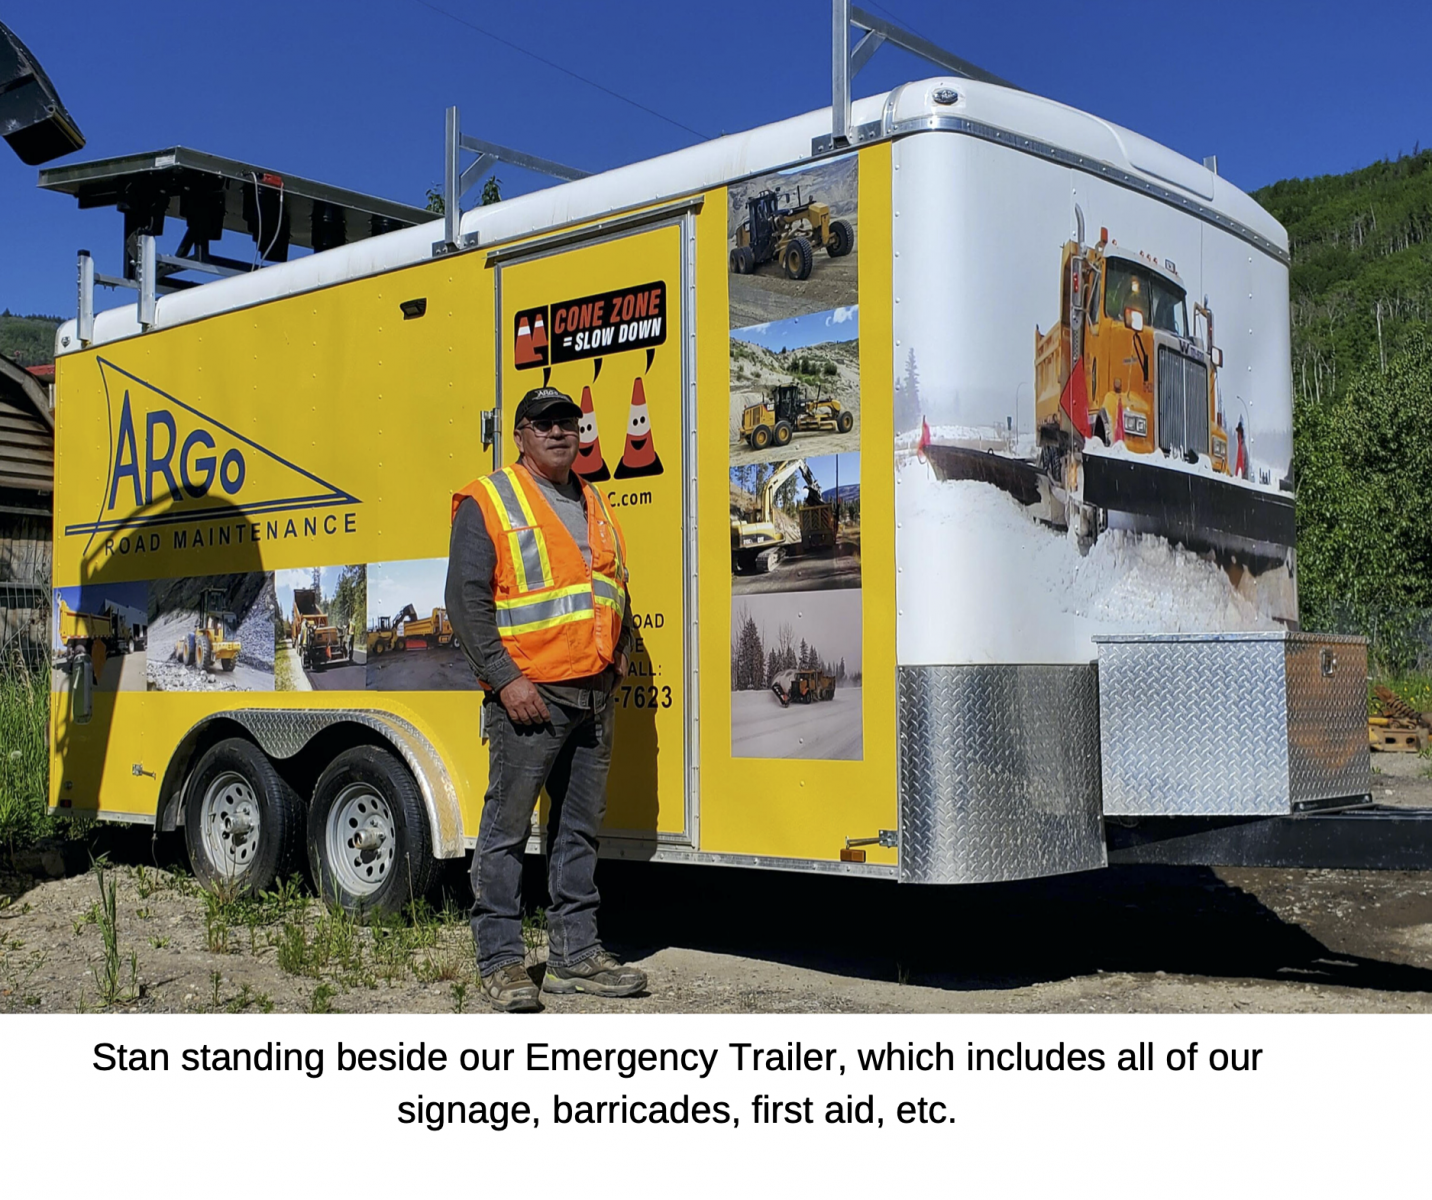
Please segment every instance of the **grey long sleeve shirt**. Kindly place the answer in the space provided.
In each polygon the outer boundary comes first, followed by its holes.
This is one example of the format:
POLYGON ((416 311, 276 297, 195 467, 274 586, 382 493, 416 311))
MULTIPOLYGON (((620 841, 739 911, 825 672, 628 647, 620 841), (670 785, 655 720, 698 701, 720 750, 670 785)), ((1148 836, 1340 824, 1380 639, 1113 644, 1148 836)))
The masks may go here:
MULTIPOLYGON (((497 562, 497 554, 475 500, 463 499, 452 526, 445 596, 449 619, 479 680, 496 692, 523 674, 502 644, 496 621, 496 606, 492 584, 497 562)), ((599 676, 556 683, 540 683, 536 685, 544 700, 578 708, 592 708, 592 692, 609 693, 616 684, 615 670, 610 668, 599 676)), ((590 549, 586 543, 585 508, 580 489, 562 489, 537 476, 538 483, 590 562, 590 549)), ((636 634, 628 591, 617 651, 629 654, 636 634)))

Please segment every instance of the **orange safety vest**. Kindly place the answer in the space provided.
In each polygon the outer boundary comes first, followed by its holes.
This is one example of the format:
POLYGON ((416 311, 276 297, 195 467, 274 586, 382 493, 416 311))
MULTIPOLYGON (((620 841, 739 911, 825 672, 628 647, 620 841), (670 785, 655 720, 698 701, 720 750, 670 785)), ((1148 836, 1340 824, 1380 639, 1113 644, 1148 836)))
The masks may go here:
POLYGON ((601 493, 582 480, 592 561, 590 569, 575 541, 523 464, 519 463, 473 481, 452 496, 452 520, 466 496, 477 502, 498 557, 493 580, 498 630, 502 643, 525 676, 533 682, 557 682, 597 675, 614 661, 623 617, 628 576, 624 538, 601 493))

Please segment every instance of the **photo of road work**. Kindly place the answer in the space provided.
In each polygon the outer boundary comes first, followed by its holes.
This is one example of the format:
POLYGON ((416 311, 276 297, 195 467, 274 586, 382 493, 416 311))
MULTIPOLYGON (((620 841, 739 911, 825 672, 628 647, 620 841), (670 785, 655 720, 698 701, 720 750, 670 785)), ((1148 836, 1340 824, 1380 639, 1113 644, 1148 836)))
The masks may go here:
POLYGON ((859 312, 853 305, 732 331, 730 355, 730 438, 732 467, 753 463, 783 461, 795 455, 826 455, 859 450, 860 439, 859 312))
POLYGON ((277 606, 272 575, 261 571, 152 581, 148 586, 147 687, 154 691, 272 691, 275 687, 275 649, 277 606))
POLYGON ((857 303, 858 243, 858 163, 853 153, 815 166, 771 173, 729 186, 728 243, 730 326, 734 329, 857 303))
POLYGON ((731 556, 734 595, 860 587, 860 454, 846 453, 732 467, 730 474, 731 556))
POLYGON ((365 676, 362 632, 367 621, 366 565, 349 565, 281 570, 275 573, 276 592, 282 625, 278 645, 278 690, 351 691, 365 688, 365 676))
POLYGON ((793 592, 733 597, 731 634, 732 757, 863 760, 861 592, 856 588, 815 592, 793 592))
POLYGON ((146 672, 148 621, 148 584, 144 582, 101 584, 55 588, 53 592, 52 635, 52 690, 60 693, 69 689, 75 672, 87 661, 93 688, 104 691, 146 691, 146 672))
POLYGON ((444 598, 448 560, 444 558, 370 564, 368 571, 369 618, 366 630, 366 687, 392 691, 476 690, 479 685, 449 621, 444 598))

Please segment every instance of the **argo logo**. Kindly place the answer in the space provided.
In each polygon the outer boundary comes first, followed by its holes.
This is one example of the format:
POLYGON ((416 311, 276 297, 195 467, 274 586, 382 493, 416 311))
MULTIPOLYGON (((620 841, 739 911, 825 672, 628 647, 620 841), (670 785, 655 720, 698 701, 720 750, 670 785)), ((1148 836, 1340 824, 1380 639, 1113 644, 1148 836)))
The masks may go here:
POLYGON ((95 521, 66 525, 65 535, 97 534, 209 520, 290 512, 300 509, 358 504, 356 497, 291 462, 212 417, 104 359, 99 359, 109 421, 109 463, 98 515, 95 521))

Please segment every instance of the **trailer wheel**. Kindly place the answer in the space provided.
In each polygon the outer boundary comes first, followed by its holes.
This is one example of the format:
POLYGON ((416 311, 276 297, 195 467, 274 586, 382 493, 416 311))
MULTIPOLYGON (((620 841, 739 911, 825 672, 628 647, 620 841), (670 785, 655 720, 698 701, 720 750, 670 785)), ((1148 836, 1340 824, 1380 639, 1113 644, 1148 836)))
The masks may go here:
POLYGON ((774 430, 774 441, 777 446, 786 446, 792 441, 794 429, 790 422, 783 420, 776 423, 774 430))
POLYGON ((796 237, 791 240, 782 256, 782 267, 787 277, 793 280, 804 280, 810 277, 814 258, 811 243, 804 237, 796 237))
POLYGON ((836 422, 839 433, 848 433, 853 428, 854 422, 854 414, 848 410, 842 410, 837 417, 836 422))
POLYGON ((193 872, 203 885, 252 895, 265 890, 298 869, 302 858, 303 810, 302 800, 277 771, 267 756, 255 745, 238 737, 215 743, 200 760, 185 792, 185 840, 193 872))
POLYGON ((757 426, 750 434, 750 443, 753 448, 758 450, 767 448, 771 443, 773 434, 772 427, 762 424, 757 426))
POLYGON ((830 257, 834 258, 846 256, 850 253, 854 246, 855 237, 853 228, 849 221, 842 219, 837 219, 830 222, 830 240, 827 246, 827 251, 830 257))
POLYGON ((411 774, 394 754, 378 747, 358 746, 340 753, 319 776, 309 808, 307 845, 310 866, 321 895, 351 912, 386 913, 399 911, 413 899, 427 893, 436 868, 423 800, 411 774))

